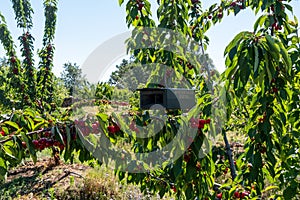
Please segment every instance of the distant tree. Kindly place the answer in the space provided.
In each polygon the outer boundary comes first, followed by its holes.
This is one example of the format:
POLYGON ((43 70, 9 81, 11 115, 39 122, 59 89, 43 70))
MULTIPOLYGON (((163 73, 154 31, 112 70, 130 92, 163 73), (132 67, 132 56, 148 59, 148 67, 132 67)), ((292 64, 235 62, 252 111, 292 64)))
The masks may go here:
POLYGON ((68 90, 65 86, 63 80, 58 77, 54 77, 54 83, 53 87, 54 85, 53 91, 54 89, 54 94, 55 94, 53 98, 54 98, 53 101, 54 101, 56 105, 62 105, 64 99, 68 97, 69 96, 68 94, 68 90))
POLYGON ((116 85, 120 80, 125 73, 130 69, 129 61, 125 59, 123 59, 121 63, 118 65, 116 65, 117 70, 111 73, 110 78, 108 82, 108 83, 112 85, 116 85))
POLYGON ((61 78, 64 83, 65 87, 68 89, 69 95, 73 95, 74 93, 74 89, 78 89, 83 88, 83 86, 87 84, 87 81, 85 76, 83 76, 82 71, 79 66, 75 63, 73 64, 69 62, 70 63, 65 63, 63 67, 64 69, 62 73, 61 74, 61 78))
POLYGON ((0 109, 3 110, 5 106, 5 105, 9 104, 9 99, 7 97, 7 90, 6 92, 8 81, 8 77, 9 67, 7 63, 8 62, 6 58, 2 57, 4 58, 0 58, 0 109))
POLYGON ((116 65, 117 70, 113 72, 110 76, 108 83, 117 87, 118 88, 126 88, 131 90, 135 90, 140 84, 144 84, 147 82, 152 70, 148 65, 138 65, 129 60, 123 59, 120 65, 116 65))

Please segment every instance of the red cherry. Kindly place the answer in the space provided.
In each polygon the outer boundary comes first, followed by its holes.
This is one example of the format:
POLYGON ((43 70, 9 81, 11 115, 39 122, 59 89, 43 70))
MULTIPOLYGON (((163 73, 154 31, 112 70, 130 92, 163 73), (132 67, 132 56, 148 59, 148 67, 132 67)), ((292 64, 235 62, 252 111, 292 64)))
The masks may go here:
POLYGON ((13 55, 11 58, 11 62, 14 63, 16 62, 16 59, 13 55))
POLYGON ((80 127, 85 127, 85 121, 81 120, 80 120, 78 124, 80 127))
POLYGON ((190 160, 190 155, 186 154, 184 156, 184 160, 185 162, 189 162, 190 160))
POLYGON ((115 127, 115 131, 118 132, 120 131, 120 127, 117 125, 113 126, 115 127))
POLYGON ((39 146, 39 142, 37 140, 33 140, 32 142, 35 148, 37 149, 39 146))
POLYGON ((3 136, 5 136, 5 132, 2 130, 1 129, 0 134, 3 136))
POLYGON ((200 129, 204 128, 204 124, 206 124, 206 120, 202 119, 201 118, 198 122, 198 128, 200 129))
POLYGON ((18 68, 13 68, 13 74, 17 75, 18 73, 18 68))
POLYGON ((88 136, 90 134, 90 130, 89 127, 88 127, 85 126, 81 128, 82 133, 84 136, 88 136))
POLYGON ((228 167, 224 170, 224 174, 227 174, 228 172, 228 167))
POLYGON ((23 148, 27 148, 26 142, 22 141, 22 146, 23 148))
POLYGON ((212 19, 212 16, 210 15, 209 14, 208 19, 212 19))
POLYGON ((171 189, 174 190, 172 191, 176 193, 177 191, 176 187, 173 185, 172 184, 171 189))
POLYGON ((44 137, 50 137, 52 133, 50 132, 52 131, 46 131, 44 135, 44 137))
POLYGON ((260 151, 261 154, 262 152, 262 154, 266 153, 267 150, 266 147, 262 147, 260 151))
POLYGON ((198 120, 194 119, 196 118, 192 118, 190 119, 191 127, 194 128, 198 128, 199 125, 198 120))
POLYGON ((75 133, 71 135, 71 139, 74 140, 78 139, 77 138, 77 137, 76 133, 75 133))
POLYGON ((59 145, 60 150, 64 150, 65 146, 62 144, 59 145))
POLYGON ((94 133, 98 133, 99 131, 98 132, 99 126, 99 124, 95 122, 95 123, 92 124, 92 132, 94 133))
POLYGON ((136 127, 136 125, 134 121, 133 120, 129 126, 130 129, 134 131, 136 127))
POLYGON ((237 191, 234 192, 234 197, 236 198, 240 198, 240 193, 237 191))
POLYGON ((221 13, 220 12, 217 16, 219 19, 223 17, 223 14, 221 13))
POLYGON ((47 47, 47 50, 50 51, 52 50, 52 45, 50 43, 47 47))
POLYGON ((235 7, 236 6, 236 2, 232 2, 230 5, 231 7, 235 7))
POLYGON ((272 91, 275 93, 278 93, 278 89, 274 87, 273 89, 272 87, 272 91))
POLYGON ((141 9, 145 6, 144 5, 143 3, 139 3, 138 6, 138 10, 143 10, 141 9))
POLYGON ((271 83, 275 83, 276 81, 276 79, 274 77, 271 81, 271 83))
POLYGON ((115 126, 108 126, 108 128, 107 128, 110 133, 115 133, 116 131, 115 126))
POLYGON ((198 129, 203 129, 204 128, 204 124, 200 123, 199 122, 198 129))
POLYGON ((139 130, 136 126, 136 125, 134 121, 132 121, 129 127, 132 131, 139 132, 139 130))
POLYGON ((240 197, 243 198, 246 196, 248 196, 250 194, 246 191, 245 191, 241 193, 240 197))
POLYGON ((206 120, 202 119, 200 119, 199 122, 199 124, 204 124, 202 125, 206 124, 206 120))
POLYGON ((198 160, 197 162, 196 167, 199 171, 201 168, 201 164, 198 160))
POLYGON ((188 136, 187 140, 189 144, 193 143, 194 139, 193 138, 188 136))
POLYGON ((55 146, 59 146, 60 144, 60 142, 58 141, 54 141, 53 145, 55 146))
POLYGON ((219 199, 222 199, 222 193, 220 193, 215 196, 219 199))
POLYGON ((207 119, 205 122, 206 124, 210 124, 211 120, 212 119, 207 119))
POLYGON ((135 19, 138 20, 139 18, 139 16, 136 16, 135 19))

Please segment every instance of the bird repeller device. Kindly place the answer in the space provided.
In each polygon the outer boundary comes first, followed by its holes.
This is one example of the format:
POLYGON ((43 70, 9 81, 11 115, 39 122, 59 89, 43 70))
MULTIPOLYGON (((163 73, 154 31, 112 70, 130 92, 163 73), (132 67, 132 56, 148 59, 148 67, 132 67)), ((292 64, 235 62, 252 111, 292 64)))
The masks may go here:
POLYGON ((195 89, 179 88, 169 88, 168 85, 167 76, 169 77, 172 72, 167 72, 167 66, 165 66, 164 81, 164 85, 161 84, 151 83, 148 84, 148 88, 137 89, 140 93, 140 108, 143 110, 155 110, 163 108, 169 110, 188 110, 195 106, 195 89))
POLYGON ((166 109, 177 109, 175 110, 182 109, 182 110, 191 109, 194 105, 195 107, 195 90, 191 89, 177 88, 145 88, 137 90, 140 92, 140 108, 144 110, 155 109, 160 109, 158 108, 160 107, 155 105, 160 105, 166 109))

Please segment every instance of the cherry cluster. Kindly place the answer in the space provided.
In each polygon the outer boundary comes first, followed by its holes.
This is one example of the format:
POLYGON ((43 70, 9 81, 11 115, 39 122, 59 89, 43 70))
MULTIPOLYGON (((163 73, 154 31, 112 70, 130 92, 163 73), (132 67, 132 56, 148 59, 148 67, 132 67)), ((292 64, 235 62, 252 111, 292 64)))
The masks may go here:
POLYGON ((245 8, 243 4, 243 0, 236 0, 238 1, 234 1, 229 5, 233 8, 238 7, 238 8, 243 9, 245 8))
POLYGON ((19 70, 18 69, 15 65, 17 61, 16 57, 15 56, 11 56, 10 60, 14 67, 13 68, 13 74, 18 75, 19 74, 19 70))
POLYGON ((190 120, 190 124, 192 128, 194 128, 203 129, 205 124, 210 124, 211 120, 210 119, 206 119, 205 121, 205 119, 201 119, 191 118, 190 120))
POLYGON ((56 140, 49 138, 41 138, 38 140, 33 140, 32 142, 34 146, 34 148, 39 150, 41 151, 45 149, 46 148, 52 147, 55 146, 60 148, 60 150, 63 150, 65 146, 65 144, 63 144, 56 140))
POLYGON ((247 196, 251 195, 250 194, 248 191, 238 192, 240 191, 235 191, 234 193, 234 197, 237 198, 241 198, 241 199, 246 197, 247 196))
MULTIPOLYGON (((23 46, 23 50, 24 50, 23 54, 25 57, 25 61, 28 66, 32 66, 33 62, 32 58, 32 54, 30 50, 31 46, 31 42, 32 38, 31 34, 28 32, 24 33, 21 37, 21 42, 23 46)), ((33 75, 33 71, 30 71, 30 74, 33 75)))
POLYGON ((90 133, 94 133, 95 134, 99 133, 99 130, 100 126, 99 121, 96 121, 91 124, 91 126, 89 125, 88 124, 86 121, 82 120, 75 120, 74 122, 79 128, 84 136, 88 136, 90 133))
POLYGON ((139 130, 136 125, 135 121, 134 120, 130 122, 132 123, 129 125, 129 128, 133 131, 137 132, 138 134, 139 130))
MULTIPOLYGON (((34 148, 41 151, 47 148, 53 147, 57 147, 61 150, 65 150, 64 149, 67 143, 67 138, 66 134, 63 134, 62 137, 63 141, 61 142, 55 139, 54 140, 54 136, 51 131, 45 131, 41 136, 41 138, 33 140, 32 141, 34 148)), ((74 131, 72 132, 71 133, 71 140, 76 140, 77 138, 76 132, 74 131)), ((22 141, 22 146, 23 148, 27 148, 26 142, 22 141)), ((63 130, 60 132, 65 133, 63 130)))

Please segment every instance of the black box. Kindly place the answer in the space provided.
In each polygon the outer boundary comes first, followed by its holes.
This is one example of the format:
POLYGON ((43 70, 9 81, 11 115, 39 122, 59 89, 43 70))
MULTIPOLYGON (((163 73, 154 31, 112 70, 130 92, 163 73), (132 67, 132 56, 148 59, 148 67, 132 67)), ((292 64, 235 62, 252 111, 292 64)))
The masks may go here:
POLYGON ((155 109, 154 105, 158 104, 166 108, 167 109, 189 109, 195 106, 195 90, 188 89, 184 89, 178 88, 180 89, 170 88, 145 88, 137 90, 140 91, 140 108, 145 110, 150 109, 155 109))

